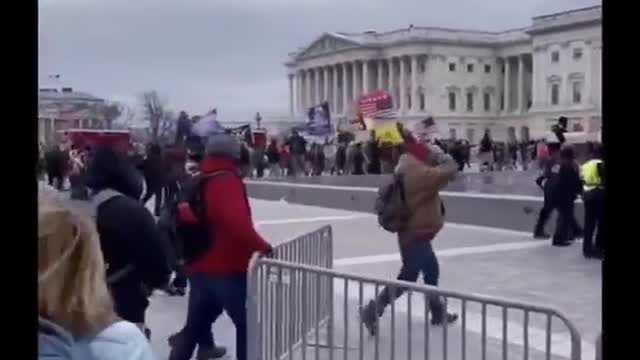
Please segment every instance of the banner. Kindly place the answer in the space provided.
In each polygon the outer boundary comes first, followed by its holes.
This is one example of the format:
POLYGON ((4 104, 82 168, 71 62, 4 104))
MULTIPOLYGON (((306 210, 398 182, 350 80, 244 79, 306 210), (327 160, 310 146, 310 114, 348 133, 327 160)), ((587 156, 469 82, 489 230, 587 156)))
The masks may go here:
POLYGON ((397 122, 384 122, 376 125, 375 130, 375 137, 376 141, 380 144, 385 143, 392 145, 398 145, 403 143, 403 139, 401 134, 398 128, 397 122))
POLYGON ((215 109, 200 119, 193 125, 192 130, 192 134, 205 138, 211 135, 223 133, 225 132, 225 129, 221 126, 217 120, 217 112, 215 109))
POLYGON ((321 105, 312 107, 307 111, 308 118, 306 128, 308 134, 314 136, 323 136, 332 134, 333 130, 331 126, 330 110, 328 102, 323 102, 321 105))

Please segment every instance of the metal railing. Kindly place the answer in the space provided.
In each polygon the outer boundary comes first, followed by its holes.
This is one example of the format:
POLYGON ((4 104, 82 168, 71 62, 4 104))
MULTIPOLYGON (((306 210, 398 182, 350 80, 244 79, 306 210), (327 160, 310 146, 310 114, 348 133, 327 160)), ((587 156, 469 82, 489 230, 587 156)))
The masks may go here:
MULTIPOLYGON (((249 323, 250 331, 256 330, 260 333, 267 333, 278 334, 277 337, 261 338, 261 348, 264 354, 269 354, 270 358, 275 359, 284 358, 291 350, 299 347, 303 340, 324 326, 329 317, 333 295, 333 288, 330 278, 314 278, 299 286, 290 286, 284 287, 280 284, 270 284, 261 281, 260 286, 252 288, 252 294, 262 299, 262 306, 256 309, 258 317, 272 315, 277 317, 278 321, 260 321, 256 323, 249 323), (287 311, 283 311, 282 302, 289 299, 304 299, 305 303, 298 301, 287 306, 287 311), (317 311, 306 311, 311 308, 317 311)), ((280 261, 329 269, 333 268, 333 239, 331 226, 325 226, 316 230, 297 237, 275 246, 273 258, 280 261)))
POLYGON ((440 288, 393 280, 384 280, 340 272, 328 269, 270 259, 254 257, 249 268, 248 297, 248 355, 250 360, 313 359, 400 359, 404 360, 419 359, 483 359, 542 359, 549 360, 557 354, 551 351, 559 344, 552 337, 569 334, 570 341, 564 357, 574 360, 581 360, 581 337, 575 326, 564 316, 552 308, 485 296, 446 290, 440 288), (378 322, 378 332, 370 336, 360 320, 359 309, 363 309, 366 289, 368 296, 378 296, 382 287, 390 287, 393 294, 397 288, 406 290, 405 295, 389 305, 386 313, 378 322), (454 302, 459 302, 460 319, 458 324, 431 328, 429 318, 429 300, 433 296, 442 300, 445 313, 453 308, 454 302), (314 297, 322 293, 322 286, 328 280, 332 285, 335 298, 331 295, 326 322, 316 322, 324 313, 323 301, 314 301, 314 297), (305 332, 298 329, 316 328, 298 339, 305 332), (471 307, 476 307, 480 311, 474 312, 471 307))

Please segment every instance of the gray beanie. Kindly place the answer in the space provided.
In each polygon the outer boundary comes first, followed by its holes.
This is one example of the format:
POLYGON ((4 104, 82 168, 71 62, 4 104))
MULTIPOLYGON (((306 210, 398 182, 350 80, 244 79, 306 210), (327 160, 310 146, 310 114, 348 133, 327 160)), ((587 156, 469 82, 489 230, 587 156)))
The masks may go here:
POLYGON ((206 142, 205 151, 206 155, 209 156, 224 157, 233 160, 239 160, 241 153, 241 145, 239 141, 235 138, 229 134, 223 133, 218 134, 214 134, 209 136, 206 142))

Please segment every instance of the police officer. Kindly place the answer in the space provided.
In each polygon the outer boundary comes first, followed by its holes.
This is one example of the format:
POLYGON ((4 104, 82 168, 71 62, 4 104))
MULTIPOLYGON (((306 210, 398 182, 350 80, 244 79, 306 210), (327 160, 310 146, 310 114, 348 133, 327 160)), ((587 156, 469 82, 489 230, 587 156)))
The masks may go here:
POLYGON ((604 216, 604 164, 602 158, 602 148, 600 144, 593 144, 591 151, 591 159, 581 166, 581 176, 583 183, 583 200, 585 209, 584 224, 583 254, 585 258, 603 258, 603 231, 602 231, 604 216), (594 244, 593 237, 597 227, 597 233, 594 244))

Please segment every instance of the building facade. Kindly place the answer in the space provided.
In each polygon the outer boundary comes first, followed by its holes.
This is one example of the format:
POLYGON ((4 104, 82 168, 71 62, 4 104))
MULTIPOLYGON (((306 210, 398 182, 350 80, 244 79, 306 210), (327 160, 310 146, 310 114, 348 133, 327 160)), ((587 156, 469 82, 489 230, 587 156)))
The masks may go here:
POLYGON ((500 32, 486 32, 412 26, 408 28, 382 33, 367 31, 355 34, 325 33, 307 46, 289 54, 287 63, 290 97, 289 107, 291 118, 302 118, 307 108, 327 100, 331 105, 332 117, 337 120, 355 117, 354 105, 359 96, 375 90, 387 90, 392 96, 399 119, 410 126, 428 115, 435 116, 441 136, 454 135, 477 143, 485 129, 490 129, 495 138, 505 138, 510 132, 521 138, 542 137, 559 115, 568 116, 572 130, 598 130, 601 123, 601 6, 595 6, 532 18, 530 27, 500 32))
POLYGON ((72 128, 88 128, 92 129, 104 127, 104 117, 101 110, 105 104, 105 100, 83 92, 77 92, 70 88, 44 88, 39 90, 38 99, 38 123, 39 141, 44 144, 52 144, 56 139, 56 131, 72 128))

